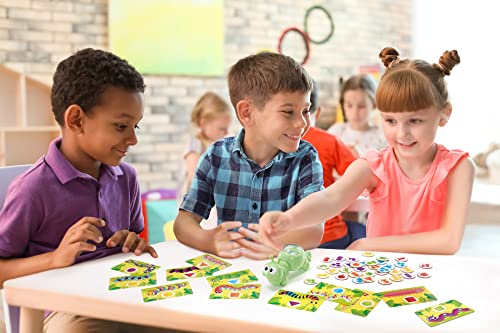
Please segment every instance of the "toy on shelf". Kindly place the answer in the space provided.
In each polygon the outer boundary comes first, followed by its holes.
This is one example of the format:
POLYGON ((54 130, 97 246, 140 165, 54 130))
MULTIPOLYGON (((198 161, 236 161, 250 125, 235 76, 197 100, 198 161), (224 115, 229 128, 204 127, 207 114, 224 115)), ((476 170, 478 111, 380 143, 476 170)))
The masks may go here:
POLYGON ((285 286, 288 282, 290 272, 297 271, 306 272, 309 268, 311 258, 311 254, 309 251, 305 251, 302 247, 292 244, 288 244, 279 252, 276 262, 271 256, 271 261, 267 263, 264 269, 263 274, 273 286, 285 286))

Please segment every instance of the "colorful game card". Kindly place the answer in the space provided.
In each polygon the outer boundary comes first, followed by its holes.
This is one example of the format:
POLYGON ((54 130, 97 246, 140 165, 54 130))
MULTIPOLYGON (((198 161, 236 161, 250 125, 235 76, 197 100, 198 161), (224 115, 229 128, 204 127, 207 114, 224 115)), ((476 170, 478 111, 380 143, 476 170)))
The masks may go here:
POLYGON ((315 312, 324 301, 324 298, 316 295, 307 294, 299 292, 294 292, 281 289, 277 291, 275 295, 268 301, 268 304, 277 305, 289 308, 308 311, 315 312))
POLYGON ((157 283, 156 278, 156 273, 152 273, 143 275, 131 275, 127 276, 115 277, 110 278, 109 286, 109 290, 113 290, 138 287, 152 285, 154 285, 157 283))
POLYGON ((395 307, 413 304, 428 302, 438 300, 430 291, 428 291, 425 287, 421 286, 419 287, 407 288, 403 289, 381 292, 375 294, 375 296, 380 297, 384 300, 389 307, 395 307))
POLYGON ((357 295, 358 297, 354 299, 354 301, 350 305, 340 304, 338 305, 335 310, 359 316, 366 317, 378 304, 382 299, 371 292, 357 289, 352 290, 353 294, 357 295))
POLYGON ((219 270, 217 268, 214 272, 213 268, 214 269, 218 267, 213 267, 206 269, 201 269, 196 266, 184 266, 186 267, 172 268, 168 268, 166 271, 166 280, 169 281, 184 279, 199 278, 199 277, 210 276, 215 272, 219 270))
POLYGON ((186 281, 187 282, 181 282, 173 284, 160 286, 149 288, 142 289, 141 291, 144 302, 148 302, 160 300, 164 299, 189 295, 193 294, 190 284, 186 281))
POLYGON ((217 271, 228 267, 232 265, 231 264, 213 255, 209 254, 203 254, 199 256, 191 259, 186 260, 186 262, 195 266, 196 266, 201 269, 209 269, 214 270, 212 269, 218 268, 212 272, 212 274, 217 271))
POLYGON ((446 302, 430 307, 415 312, 428 326, 433 327, 470 314, 474 312, 474 310, 466 306, 460 302, 455 300, 451 300, 446 302))
POLYGON ((213 287, 209 298, 212 299, 257 299, 260 297, 261 285, 259 284, 216 284, 218 285, 213 285, 213 287))
POLYGON ((159 266, 132 259, 129 259, 124 262, 117 265, 111 268, 111 269, 133 275, 142 275, 151 273, 161 267, 159 266))
POLYGON ((309 291, 308 294, 319 296, 324 298, 325 300, 335 302, 341 304, 348 305, 352 304, 354 300, 360 296, 359 294, 355 294, 351 289, 343 287, 337 286, 322 282, 320 282, 309 291))
POLYGON ((239 271, 225 274, 214 276, 207 278, 208 283, 212 286, 223 284, 228 284, 232 285, 237 284, 243 284, 258 281, 258 278, 248 269, 239 271))

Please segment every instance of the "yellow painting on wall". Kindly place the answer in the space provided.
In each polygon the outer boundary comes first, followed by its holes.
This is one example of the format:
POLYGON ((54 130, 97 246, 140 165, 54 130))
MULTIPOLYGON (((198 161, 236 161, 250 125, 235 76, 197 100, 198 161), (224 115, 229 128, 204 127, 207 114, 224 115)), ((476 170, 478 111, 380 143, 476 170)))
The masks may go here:
POLYGON ((223 0, 109 0, 109 45, 110 51, 125 59, 144 74, 158 74, 204 76, 222 76, 224 71, 223 56, 224 39, 223 0))

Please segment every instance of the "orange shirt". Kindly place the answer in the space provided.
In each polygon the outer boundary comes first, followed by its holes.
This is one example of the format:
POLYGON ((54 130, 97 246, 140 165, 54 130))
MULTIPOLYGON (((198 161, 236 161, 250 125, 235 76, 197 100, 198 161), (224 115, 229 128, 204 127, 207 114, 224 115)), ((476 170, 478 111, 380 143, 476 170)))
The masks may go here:
MULTIPOLYGON (((303 138, 314 146, 318 152, 319 157, 322 164, 324 185, 325 188, 333 184, 335 180, 333 175, 334 169, 339 175, 343 175, 348 166, 356 159, 349 148, 342 143, 337 137, 325 131, 315 127, 311 127, 303 138)), ((340 215, 326 221, 323 236, 321 243, 324 243, 344 237, 347 233, 347 226, 340 215)))
POLYGON ((435 230, 440 228, 445 207, 447 192, 447 177, 451 170, 464 158, 469 154, 459 150, 449 150, 441 145, 437 145, 438 149, 434 160, 425 176, 417 180, 409 179, 402 171, 391 148, 387 147, 379 151, 369 151, 362 157, 368 161, 371 171, 379 180, 377 186, 369 195, 369 211, 367 227, 367 237, 376 237, 417 233, 435 230))

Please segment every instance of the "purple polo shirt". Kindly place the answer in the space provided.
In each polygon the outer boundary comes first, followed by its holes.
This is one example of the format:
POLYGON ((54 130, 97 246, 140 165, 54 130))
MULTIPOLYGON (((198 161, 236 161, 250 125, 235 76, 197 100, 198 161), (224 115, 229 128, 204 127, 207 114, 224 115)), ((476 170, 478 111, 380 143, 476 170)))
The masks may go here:
POLYGON ((141 211, 140 192, 135 171, 130 165, 123 163, 116 167, 102 165, 100 179, 96 179, 75 169, 59 150, 61 138, 51 141, 47 154, 43 156, 25 173, 14 180, 9 187, 3 209, 0 213, 0 258, 15 258, 28 257, 52 251, 58 247, 66 232, 71 226, 85 216, 102 218, 106 220, 106 226, 101 228, 104 240, 97 247, 96 252, 84 252, 77 258, 77 262, 105 256, 122 251, 120 247, 108 249, 105 244, 107 239, 116 231, 126 229, 139 233, 145 227, 141 211))

